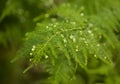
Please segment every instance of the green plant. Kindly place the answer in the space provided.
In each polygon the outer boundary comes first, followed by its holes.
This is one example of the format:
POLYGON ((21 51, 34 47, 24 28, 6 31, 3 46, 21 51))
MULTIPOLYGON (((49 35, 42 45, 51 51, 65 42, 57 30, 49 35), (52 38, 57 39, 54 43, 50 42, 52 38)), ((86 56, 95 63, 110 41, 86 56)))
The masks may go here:
MULTIPOLYGON (((29 59, 29 64, 28 68, 25 69, 23 73, 25 73, 31 68, 37 66, 41 66, 44 70, 45 72, 49 74, 49 75, 43 82, 43 83, 54 84, 81 84, 94 84, 100 83, 111 84, 119 84, 120 82, 118 79, 120 78, 118 72, 114 71, 116 70, 113 60, 114 55, 115 56, 113 51, 118 50, 119 50, 120 46, 120 43, 118 39, 117 34, 119 32, 120 10, 118 7, 120 7, 120 1, 116 0, 116 2, 109 0, 105 4, 103 0, 93 1, 95 0, 86 1, 88 0, 81 0, 80 2, 82 2, 81 7, 77 5, 65 3, 61 4, 57 7, 54 3, 53 6, 50 10, 43 14, 38 17, 37 17, 33 20, 36 21, 36 27, 34 31, 32 32, 26 33, 26 38, 23 40, 25 41, 22 48, 18 51, 18 56, 15 58, 23 57, 27 58, 28 61, 29 59)), ((12 60, 15 61, 16 59, 12 60)), ((77 4, 79 0, 75 0, 78 1, 77 4)))
POLYGON ((20 60, 15 64, 10 64, 10 60, 16 55, 16 51, 18 50, 22 43, 22 39, 27 31, 28 32, 29 32, 33 30, 35 25, 33 18, 41 14, 46 12, 47 11, 49 7, 47 6, 45 6, 45 1, 39 0, 0 0, 0 77, 0 83, 3 84, 15 84, 19 83, 19 82, 23 82, 23 79, 22 81, 19 79, 20 81, 18 82, 18 78, 21 76, 18 77, 18 75, 13 75, 19 72, 21 68, 19 69, 15 69, 18 67, 16 66, 20 61, 20 60))

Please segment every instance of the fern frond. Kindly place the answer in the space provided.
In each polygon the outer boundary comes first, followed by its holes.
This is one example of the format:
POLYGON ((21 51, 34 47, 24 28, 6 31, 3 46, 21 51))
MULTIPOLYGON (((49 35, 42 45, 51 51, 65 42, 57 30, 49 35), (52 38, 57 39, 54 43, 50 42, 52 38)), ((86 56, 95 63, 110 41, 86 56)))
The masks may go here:
MULTIPOLYGON (((109 50, 107 45, 109 44, 114 47, 114 42, 118 41, 113 32, 115 30, 117 30, 114 24, 112 24, 109 20, 105 25, 104 22, 106 22, 106 19, 101 20, 101 18, 104 15, 100 15, 98 19, 94 16, 90 17, 90 21, 88 20, 87 16, 85 16, 82 9, 76 12, 76 8, 70 6, 70 4, 64 4, 59 7, 54 9, 51 13, 54 13, 59 17, 62 19, 56 18, 56 21, 49 21, 49 23, 44 22, 40 23, 38 21, 35 31, 28 33, 27 33, 24 45, 22 52, 20 50, 21 55, 24 56, 28 56, 28 59, 30 59, 31 65, 36 65, 43 64, 46 66, 46 70, 51 74, 50 79, 51 80, 53 84, 57 84, 62 83, 62 81, 65 83, 71 79, 71 77, 75 75, 75 66, 78 65, 84 69, 87 70, 87 65, 88 57, 91 56, 102 60, 106 63, 111 64, 111 53, 109 50), (101 42, 104 38, 105 40, 101 42), (92 17, 93 20, 91 20, 92 17), (99 24, 104 24, 102 25, 99 24)), ((118 23, 117 22, 113 17, 112 19, 113 15, 109 14, 108 19, 110 16, 111 21, 114 21, 114 23, 118 23)))

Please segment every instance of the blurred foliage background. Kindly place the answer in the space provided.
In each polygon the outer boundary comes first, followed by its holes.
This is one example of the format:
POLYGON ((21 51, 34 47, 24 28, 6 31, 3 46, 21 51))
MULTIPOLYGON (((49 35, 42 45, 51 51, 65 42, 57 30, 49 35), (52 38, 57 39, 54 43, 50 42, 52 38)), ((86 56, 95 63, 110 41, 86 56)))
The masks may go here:
MULTIPOLYGON (((116 9, 120 10, 120 1, 118 0, 115 1, 117 2, 110 0, 106 1, 102 0, 0 0, 0 84, 43 84, 38 82, 47 76, 49 75, 40 71, 43 69, 39 70, 35 70, 38 68, 35 68, 31 69, 28 73, 24 74, 22 72, 25 68, 27 64, 28 63, 24 60, 20 60, 16 62, 11 64, 10 61, 16 56, 16 52, 18 51, 22 44, 25 33, 30 31, 34 30, 35 26, 37 21, 41 22, 46 19, 44 15, 55 6, 60 4, 69 2, 69 3, 78 5, 78 7, 84 6, 85 8, 85 13, 88 15, 93 15, 101 13, 108 8, 109 9, 114 10, 114 8, 118 8, 116 9)), ((119 84, 120 82, 120 65, 119 67, 120 61, 120 53, 119 49, 117 49, 112 51, 112 53, 114 54, 113 58, 113 62, 115 63, 114 69, 113 67, 107 67, 104 65, 103 65, 97 61, 93 58, 90 58, 89 66, 93 68, 93 72, 92 70, 90 74, 87 73, 82 70, 78 72, 79 74, 80 72, 81 76, 78 75, 78 77, 76 81, 72 81, 76 84, 93 84, 93 81, 108 81, 109 84, 119 84), (81 83, 77 82, 78 79, 79 81, 80 79, 81 83), (102 65, 101 67, 98 65, 102 65), (89 83, 87 82, 85 81, 89 81, 89 83), (105 75, 103 74, 107 74, 108 75, 105 75), (106 70, 106 69, 108 69, 110 70, 106 70), (110 72, 108 73, 107 71, 108 71, 110 72)), ((119 32, 115 32, 118 37, 116 38, 120 39, 120 32, 119 32)), ((118 21, 118 26, 117 24, 119 31, 120 31, 120 21, 118 21)), ((120 17, 119 15, 118 19, 120 17)))
MULTIPOLYGON (((47 2, 43 0, 44 1, 40 0, 0 0, 0 84, 23 84, 23 79, 21 78, 25 78, 20 76, 26 76, 24 75, 23 75, 21 69, 24 65, 24 62, 23 65, 20 61, 20 63, 11 64, 10 61, 11 60, 15 57, 16 53, 17 49, 18 50, 22 43, 22 39, 24 36, 26 32, 33 30, 35 24, 33 20, 35 17, 44 13, 51 7, 49 7, 49 3, 47 0, 47 2)), ((28 81, 26 80, 25 80, 26 82, 28 81)))

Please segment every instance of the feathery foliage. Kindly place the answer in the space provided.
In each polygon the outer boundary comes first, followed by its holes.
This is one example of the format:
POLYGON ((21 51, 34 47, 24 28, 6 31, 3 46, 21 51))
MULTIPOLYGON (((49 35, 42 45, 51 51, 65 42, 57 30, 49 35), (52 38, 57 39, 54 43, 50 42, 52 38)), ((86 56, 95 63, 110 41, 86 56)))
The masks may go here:
MULTIPOLYGON (((71 80, 75 80, 78 78, 77 77, 76 73, 81 69, 85 70, 86 73, 90 74, 95 72, 98 73, 104 74, 108 73, 109 69, 109 68, 114 67, 113 60, 112 62, 113 53, 112 55, 112 50, 118 48, 120 43, 117 37, 116 33, 119 32, 120 10, 120 1, 118 0, 114 3, 110 0, 107 1, 107 3, 104 3, 104 0, 96 0, 98 1, 92 0, 76 0, 78 4, 79 3, 81 2, 81 8, 77 5, 69 4, 67 3, 61 4, 58 6, 54 5, 47 13, 43 14, 42 15, 35 18, 34 21, 36 21, 36 27, 34 31, 32 32, 26 33, 26 37, 23 46, 19 52, 17 57, 24 57, 28 59, 30 64, 25 70, 24 73, 28 71, 31 68, 35 66, 43 65, 43 69, 51 75, 46 80, 48 84, 69 84, 71 80), (93 61, 99 60, 101 62, 105 64, 104 66, 100 67, 94 71, 90 70, 89 68, 89 64, 91 59, 95 59, 93 61), (40 20, 42 19, 43 21, 40 20), (105 69, 107 70, 102 70, 105 69)), ((106 80, 104 83, 110 84, 114 83, 106 80)), ((90 81, 86 84, 93 84, 93 81, 90 81)), ((120 82, 120 81, 116 81, 115 84, 119 84, 120 82)))
POLYGON ((119 10, 115 10, 111 11, 109 10, 105 10, 101 13, 94 15, 84 15, 83 11, 84 13, 83 7, 79 8, 75 6, 68 4, 62 4, 61 6, 55 7, 45 15, 46 20, 42 22, 37 22, 35 31, 26 34, 26 37, 25 42, 23 47, 20 51, 19 55, 23 56, 27 56, 30 62, 30 67, 27 68, 24 72, 24 73, 32 67, 40 64, 44 65, 45 70, 50 74, 50 76, 48 80, 50 84, 60 84, 58 83, 66 84, 75 77, 76 70, 80 67, 82 67, 86 72, 89 71, 87 65, 88 61, 90 57, 102 60, 105 63, 112 65, 112 61, 111 60, 112 54, 109 48, 114 48, 119 45, 119 42, 114 32, 114 31, 118 32, 118 31, 117 27, 119 18, 118 19, 119 13, 120 15, 119 10))

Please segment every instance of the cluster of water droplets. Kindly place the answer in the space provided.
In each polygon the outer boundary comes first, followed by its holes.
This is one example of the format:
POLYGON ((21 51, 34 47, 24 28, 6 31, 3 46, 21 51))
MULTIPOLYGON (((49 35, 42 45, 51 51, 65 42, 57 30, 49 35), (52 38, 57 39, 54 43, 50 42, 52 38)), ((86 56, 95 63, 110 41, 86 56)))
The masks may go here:
POLYGON ((74 42, 76 42, 76 40, 75 36, 71 34, 70 37, 70 39, 74 42))
MULTIPOLYGON (((30 53, 28 54, 31 56, 33 56, 33 52, 35 51, 36 47, 37 46, 33 45, 30 53)), ((32 58, 28 59, 31 61, 32 61, 32 58)))
POLYGON ((75 51, 78 52, 79 50, 79 46, 77 44, 76 47, 75 51))

